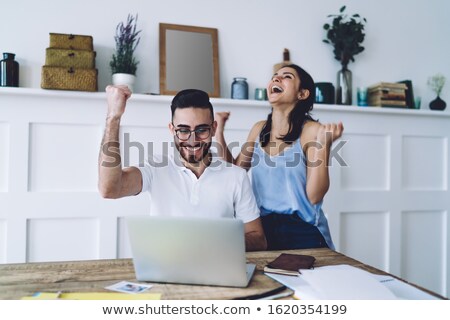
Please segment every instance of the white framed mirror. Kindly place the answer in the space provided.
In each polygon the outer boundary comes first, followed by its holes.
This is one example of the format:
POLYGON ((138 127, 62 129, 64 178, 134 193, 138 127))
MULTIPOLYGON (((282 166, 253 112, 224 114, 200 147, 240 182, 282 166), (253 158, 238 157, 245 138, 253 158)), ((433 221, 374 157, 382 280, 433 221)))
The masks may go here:
POLYGON ((165 95, 175 95, 178 91, 191 88, 200 89, 207 92, 212 97, 220 97, 220 84, 218 50, 218 30, 213 28, 180 25, 160 23, 159 28, 160 78, 160 94, 165 95))

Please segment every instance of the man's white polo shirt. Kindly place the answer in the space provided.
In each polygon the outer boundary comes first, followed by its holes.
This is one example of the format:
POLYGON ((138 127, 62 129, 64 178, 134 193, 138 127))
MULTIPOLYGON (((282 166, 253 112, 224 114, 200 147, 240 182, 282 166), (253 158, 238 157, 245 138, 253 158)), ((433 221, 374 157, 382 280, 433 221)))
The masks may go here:
POLYGON ((179 158, 179 153, 175 152, 175 156, 154 156, 139 167, 142 175, 143 184, 141 192, 149 191, 151 199, 150 215, 177 216, 223 217, 235 217, 246 223, 259 218, 259 212, 247 173, 244 169, 226 162, 217 157, 213 157, 210 165, 199 178, 190 170, 183 165, 179 158))

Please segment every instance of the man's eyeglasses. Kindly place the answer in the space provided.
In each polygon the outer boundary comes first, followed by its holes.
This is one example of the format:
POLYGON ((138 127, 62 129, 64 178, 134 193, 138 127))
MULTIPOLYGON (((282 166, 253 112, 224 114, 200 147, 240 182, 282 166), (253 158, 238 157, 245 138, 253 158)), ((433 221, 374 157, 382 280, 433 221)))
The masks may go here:
POLYGON ((201 127, 194 130, 190 130, 187 128, 183 128, 175 129, 176 136, 177 136, 180 141, 186 141, 190 139, 192 133, 196 134, 195 135, 195 138, 199 140, 204 140, 208 138, 209 138, 211 131, 212 128, 208 126, 209 127, 201 127))

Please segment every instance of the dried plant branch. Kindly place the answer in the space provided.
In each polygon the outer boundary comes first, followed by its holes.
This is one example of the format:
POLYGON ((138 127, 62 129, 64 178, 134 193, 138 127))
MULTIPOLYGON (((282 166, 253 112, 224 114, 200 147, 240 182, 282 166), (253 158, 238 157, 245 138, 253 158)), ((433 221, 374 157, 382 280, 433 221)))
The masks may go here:
POLYGON ((429 87, 435 92, 437 96, 439 96, 445 84, 446 80, 445 76, 439 73, 429 78, 427 84, 428 82, 429 87))

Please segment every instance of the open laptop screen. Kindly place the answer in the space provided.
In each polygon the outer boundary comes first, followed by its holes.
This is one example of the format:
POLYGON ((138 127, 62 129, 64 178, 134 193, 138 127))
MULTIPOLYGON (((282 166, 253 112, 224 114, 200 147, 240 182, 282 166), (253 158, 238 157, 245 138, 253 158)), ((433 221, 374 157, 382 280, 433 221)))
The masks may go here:
POLYGON ((145 281, 196 284, 243 287, 248 285, 247 269, 245 254, 245 242, 243 221, 236 219, 226 218, 166 217, 140 216, 126 218, 129 233, 135 271, 137 280, 145 281))

